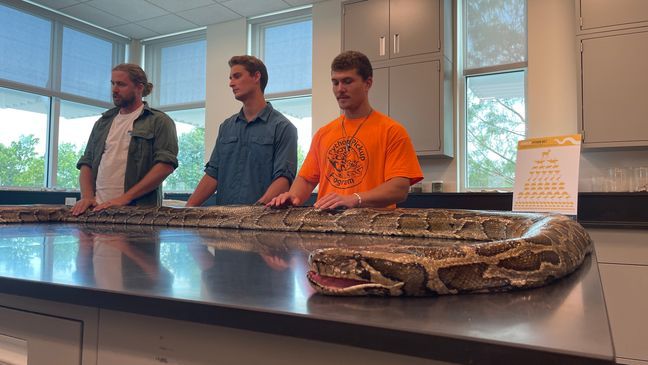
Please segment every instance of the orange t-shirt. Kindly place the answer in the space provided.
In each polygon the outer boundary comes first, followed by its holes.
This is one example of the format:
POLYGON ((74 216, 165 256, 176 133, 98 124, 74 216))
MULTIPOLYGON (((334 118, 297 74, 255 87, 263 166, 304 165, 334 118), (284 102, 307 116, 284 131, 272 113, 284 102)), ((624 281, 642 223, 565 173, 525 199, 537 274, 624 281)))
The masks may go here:
POLYGON ((309 152, 298 174, 310 182, 319 184, 318 199, 330 193, 337 193, 341 195, 348 195, 370 190, 395 177, 409 178, 411 185, 423 179, 423 174, 410 139, 404 127, 389 117, 374 110, 366 120, 362 118, 344 120, 345 135, 342 125, 343 115, 318 130, 313 138, 309 152))

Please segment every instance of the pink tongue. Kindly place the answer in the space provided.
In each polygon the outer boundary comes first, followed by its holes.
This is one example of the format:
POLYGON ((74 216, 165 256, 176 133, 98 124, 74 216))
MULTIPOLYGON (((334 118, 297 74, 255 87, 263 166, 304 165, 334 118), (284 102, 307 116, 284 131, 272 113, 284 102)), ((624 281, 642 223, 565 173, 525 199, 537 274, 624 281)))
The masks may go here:
POLYGON ((308 273, 310 279, 325 287, 345 288, 347 287, 369 283, 368 281, 356 280, 352 279, 338 278, 327 276, 322 276, 312 271, 308 273))

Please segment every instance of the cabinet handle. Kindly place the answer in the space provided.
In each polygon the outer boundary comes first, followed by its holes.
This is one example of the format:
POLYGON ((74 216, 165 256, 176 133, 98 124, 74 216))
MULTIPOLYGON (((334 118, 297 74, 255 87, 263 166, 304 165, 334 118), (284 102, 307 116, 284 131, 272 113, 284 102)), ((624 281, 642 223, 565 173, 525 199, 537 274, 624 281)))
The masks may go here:
POLYGON ((399 34, 395 33, 393 37, 393 49, 394 54, 398 54, 400 50, 399 39, 399 34))
POLYGON ((380 56, 384 56, 385 54, 385 36, 381 36, 380 38, 379 36, 379 54, 380 56))

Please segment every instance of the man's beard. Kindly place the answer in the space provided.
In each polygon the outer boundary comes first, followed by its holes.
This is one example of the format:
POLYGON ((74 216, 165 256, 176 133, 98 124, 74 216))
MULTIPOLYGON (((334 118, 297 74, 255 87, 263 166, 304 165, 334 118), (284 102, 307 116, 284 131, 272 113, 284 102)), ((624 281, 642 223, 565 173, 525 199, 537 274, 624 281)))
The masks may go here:
POLYGON ((116 99, 113 95, 113 102, 115 106, 122 108, 127 107, 135 103, 135 99, 134 97, 128 98, 120 97, 122 98, 116 99))

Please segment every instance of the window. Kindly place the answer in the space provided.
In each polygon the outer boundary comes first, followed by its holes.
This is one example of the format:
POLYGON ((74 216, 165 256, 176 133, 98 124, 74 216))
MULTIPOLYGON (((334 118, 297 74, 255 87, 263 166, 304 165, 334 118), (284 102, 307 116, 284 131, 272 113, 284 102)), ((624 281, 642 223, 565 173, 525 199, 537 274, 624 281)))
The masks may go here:
POLYGON ((205 130, 206 58, 206 34, 204 30, 180 35, 143 41, 146 70, 150 80, 154 85, 153 92, 148 98, 153 106, 164 111, 174 120, 178 135, 179 153, 178 157, 179 167, 164 182, 163 186, 165 191, 175 191, 180 192, 193 191, 203 175, 205 146, 204 140, 205 130))
POLYGON ((113 60, 113 46, 111 42, 84 33, 64 26, 63 32, 62 53, 61 90, 64 92, 107 102, 112 101, 109 87, 113 60))
POLYGON ((200 103, 204 105, 206 84, 206 36, 204 30, 190 35, 184 35, 178 38, 163 38, 150 41, 143 41, 145 52, 145 63, 147 74, 151 80, 155 80, 153 92, 149 99, 152 104, 163 108, 171 106, 192 103, 200 103))
POLYGON ((266 99, 272 103, 273 107, 287 117, 298 128, 298 170, 301 165, 310 145, 312 128, 312 21, 309 8, 281 14, 252 19, 250 23, 251 49, 253 54, 263 60, 268 70, 268 84, 265 91, 266 99))
POLYGON ((0 79, 4 79, 40 87, 48 87, 50 65, 52 22, 0 4, 0 56, 2 60, 0 64, 0 79))
POLYGON ((205 147, 205 130, 204 126, 205 118, 205 108, 197 108, 184 110, 170 111, 166 113, 174 120, 178 135, 179 153, 178 155, 179 165, 178 169, 165 180, 165 189, 179 191, 193 191, 202 177, 205 163, 204 159, 205 147))
POLYGON ((57 158, 58 164, 56 186, 60 188, 66 188, 70 189, 78 187, 78 183, 79 171, 76 167, 76 163, 82 155, 94 124, 106 109, 62 100, 60 103, 60 110, 58 134, 58 151, 57 158))
POLYGON ((312 120, 311 116, 312 112, 312 100, 311 96, 307 96, 303 97, 287 98, 273 100, 272 103, 274 108, 279 111, 285 116, 297 127, 298 133, 298 169, 302 164, 308 151, 312 134, 312 120))
POLYGON ((464 185, 465 189, 511 189, 514 181, 517 142, 525 138, 526 126, 525 82, 526 78, 526 0, 465 0, 463 11, 464 34, 463 43, 465 94, 464 185))
POLYGON ((43 96, 4 88, 0 88, 0 149, 0 186, 7 187, 42 187, 45 182, 45 157, 47 141, 47 128, 49 116, 49 98, 43 96))
POLYGON ((112 106, 110 95, 110 73, 112 66, 124 61, 127 39, 97 29, 26 3, 20 3, 14 7, 0 5, 0 111, 0 187, 37 188, 57 188, 78 189, 78 172, 75 165, 84 148, 92 127, 101 113, 112 106))

